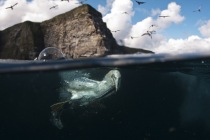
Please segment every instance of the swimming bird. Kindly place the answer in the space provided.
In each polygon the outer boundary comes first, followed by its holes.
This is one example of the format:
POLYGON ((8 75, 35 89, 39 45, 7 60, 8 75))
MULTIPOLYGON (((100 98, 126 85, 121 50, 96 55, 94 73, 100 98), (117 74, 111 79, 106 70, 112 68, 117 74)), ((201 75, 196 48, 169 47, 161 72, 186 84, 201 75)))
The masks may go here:
POLYGON ((58 5, 55 5, 49 8, 50 10, 54 8, 58 7, 58 5))
POLYGON ((65 81, 66 85, 67 83, 67 87, 66 89, 70 97, 65 101, 56 103, 51 106, 53 118, 54 118, 54 121, 58 121, 53 123, 55 124, 60 123, 58 117, 59 119, 60 113, 58 112, 62 111, 64 106, 68 104, 71 106, 75 106, 75 105, 79 106, 83 106, 88 104, 97 100, 99 100, 119 90, 121 75, 119 71, 117 70, 110 70, 105 76, 102 81, 98 81, 87 78, 87 76, 83 75, 81 76, 83 77, 75 76, 73 77, 77 77, 69 81, 65 81))
POLYGON ((136 1, 138 4, 139 5, 146 3, 147 2, 136 1))
POLYGON ((4 9, 9 9, 13 10, 14 6, 15 6, 19 3, 15 3, 14 5, 7 7, 4 9))
POLYGON ((102 81, 98 81, 96 80, 90 79, 84 76, 80 77, 76 77, 76 78, 70 81, 65 81, 67 85, 67 86, 66 90, 70 97, 65 101, 60 102, 56 103, 51 106, 53 121, 54 125, 61 129, 62 128, 62 124, 60 118, 61 113, 64 107, 64 106, 69 105, 73 107, 74 106, 84 106, 95 101, 97 101, 114 93, 118 91, 119 89, 121 79, 121 75, 119 71, 117 70, 110 70, 104 77, 102 81))
POLYGON ((160 15, 159 17, 165 18, 170 16, 164 16, 160 15))

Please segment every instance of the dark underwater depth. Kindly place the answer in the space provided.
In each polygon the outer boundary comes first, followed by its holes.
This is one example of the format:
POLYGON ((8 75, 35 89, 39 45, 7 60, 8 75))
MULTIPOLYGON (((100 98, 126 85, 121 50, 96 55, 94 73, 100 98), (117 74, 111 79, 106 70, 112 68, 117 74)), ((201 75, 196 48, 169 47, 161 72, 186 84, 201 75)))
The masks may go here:
POLYGON ((81 107, 65 109, 60 117, 64 125, 63 129, 59 129, 51 123, 51 111, 50 106, 59 101, 60 91, 63 80, 61 76, 63 72, 73 72, 70 70, 66 71, 36 72, 4 74, 0 74, 0 139, 4 140, 8 139, 37 140, 78 140, 83 139, 102 140, 115 140, 117 139, 136 140, 210 140, 210 76, 210 66, 207 59, 202 61, 174 62, 169 63, 153 64, 143 66, 115 67, 99 67, 79 70, 89 73, 92 79, 101 80, 106 73, 112 69, 116 69, 120 71, 121 75, 121 83, 120 88, 116 93, 93 104, 81 107))

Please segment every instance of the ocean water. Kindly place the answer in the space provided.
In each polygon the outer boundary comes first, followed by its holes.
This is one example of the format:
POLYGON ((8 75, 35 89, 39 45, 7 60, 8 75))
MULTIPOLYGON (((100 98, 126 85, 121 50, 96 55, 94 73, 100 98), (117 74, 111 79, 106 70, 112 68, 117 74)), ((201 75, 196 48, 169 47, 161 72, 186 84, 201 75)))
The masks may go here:
POLYGON ((98 58, 75 60, 67 60, 44 62, 18 61, 9 60, 1 61, 0 70, 0 138, 3 140, 10 139, 14 139, 61 140, 65 139, 78 140, 90 139, 105 140, 119 139, 152 140, 206 140, 210 139, 210 58, 205 56, 189 57, 177 57, 163 55, 161 56, 114 56, 107 58, 98 58), (64 80, 81 76, 96 80, 101 81, 108 71, 113 70, 118 70, 121 74, 121 81, 119 90, 115 93, 92 104, 72 108, 67 106, 62 112, 60 118, 63 124, 63 129, 58 129, 52 122, 51 105, 61 101, 61 89, 66 88, 63 84, 64 80), (67 75, 76 72, 77 74, 68 77, 67 75))

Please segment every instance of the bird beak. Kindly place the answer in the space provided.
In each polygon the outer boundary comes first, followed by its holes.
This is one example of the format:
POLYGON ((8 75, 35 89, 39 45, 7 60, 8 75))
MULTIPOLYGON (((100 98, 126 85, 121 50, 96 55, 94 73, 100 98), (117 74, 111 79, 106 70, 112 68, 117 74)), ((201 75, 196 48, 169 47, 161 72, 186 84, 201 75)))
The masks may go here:
POLYGON ((114 82, 115 82, 115 86, 116 92, 118 91, 120 84, 120 78, 116 78, 114 82))

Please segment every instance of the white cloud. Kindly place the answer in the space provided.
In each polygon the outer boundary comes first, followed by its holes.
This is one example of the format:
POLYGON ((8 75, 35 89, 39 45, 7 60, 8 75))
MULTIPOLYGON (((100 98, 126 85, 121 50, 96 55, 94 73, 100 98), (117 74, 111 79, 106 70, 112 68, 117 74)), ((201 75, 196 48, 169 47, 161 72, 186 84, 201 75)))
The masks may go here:
MULTIPOLYGON (((150 25, 155 24, 155 20, 154 20, 150 17, 147 18, 139 22, 132 26, 132 27, 129 33, 124 40, 126 46, 137 48, 144 48, 144 47, 148 49, 152 49, 157 46, 160 42, 160 40, 162 40, 165 38, 162 35, 158 34, 156 34, 151 37, 153 37, 152 39, 148 36, 142 36, 143 33, 147 32, 147 30, 149 30, 150 25), (138 37, 132 39, 131 37, 138 37)), ((151 27, 150 29, 152 29, 151 27)))
POLYGON ((164 36, 160 34, 162 30, 166 29, 168 27, 172 24, 174 23, 176 24, 182 22, 184 19, 184 17, 180 15, 181 7, 175 3, 173 2, 168 5, 168 9, 161 11, 161 15, 167 15, 171 17, 166 18, 162 18, 158 17, 157 19, 151 18, 153 17, 148 17, 139 22, 132 26, 130 32, 124 41, 127 46, 138 48, 143 48, 153 50, 162 43, 165 39, 165 37, 164 36), (152 39, 148 36, 140 36, 144 33, 148 31, 149 30, 157 30, 157 34, 154 34, 152 39), (132 36, 137 36, 140 38, 133 39, 129 38, 132 36), (156 27, 150 28, 148 28, 152 25, 156 25, 156 27))
POLYGON ((152 9, 151 14, 151 16, 156 16, 160 14, 161 12, 161 10, 159 9, 152 9))
POLYGON ((192 53, 203 53, 210 52, 210 38, 207 38, 203 39, 195 35, 193 35, 185 39, 170 39, 167 41, 161 43, 161 45, 153 50, 158 53, 171 53, 175 54, 192 53))
POLYGON ((98 11, 102 13, 103 15, 107 13, 108 9, 107 11, 107 8, 101 5, 98 5, 98 11))
MULTIPOLYGON (((107 21, 108 28, 111 30, 118 30, 119 28, 122 30, 121 32, 113 33, 114 36, 117 41, 120 42, 119 40, 123 40, 124 44, 130 47, 148 49, 153 51, 156 53, 170 53, 174 54, 197 53, 205 53, 210 51, 210 38, 202 38, 196 35, 192 35, 185 39, 168 39, 160 33, 170 27, 171 24, 179 24, 184 21, 185 17, 181 15, 181 6, 174 2, 169 3, 167 9, 161 11, 160 9, 153 9, 151 12, 152 17, 147 17, 133 25, 132 24, 132 17, 134 13, 133 10, 133 4, 131 0, 125 0, 123 3, 119 0, 114 0, 111 11, 103 18, 106 23, 107 21), (155 30, 158 32, 152 35, 152 39, 148 36, 140 36, 149 30, 155 30), (126 16, 122 16, 119 11, 123 11, 124 8, 132 14, 126 16), (167 18, 160 18, 162 17, 152 18, 158 15, 163 15, 170 16, 167 18), (158 26, 156 27, 149 28, 152 24, 158 26), (131 37, 138 37, 132 39, 131 37)), ((207 37, 210 37, 210 20, 208 23, 204 25, 199 28, 201 33, 202 34, 207 37)))
POLYGON ((27 20, 36 22, 40 22, 51 18, 55 16, 68 11, 80 5, 75 3, 79 2, 77 1, 79 0, 69 1, 71 2, 63 1, 52 1, 34 0, 30 2, 28 2, 25 0, 18 0, 18 5, 17 4, 14 8, 14 10, 9 9, 5 9, 5 8, 14 4, 17 2, 17 0, 6 0, 8 1, 1 2, 0 5, 1 14, 0 19, 0 30, 2 30, 15 24, 26 21, 27 20), (53 5, 58 5, 58 8, 50 10, 48 9, 52 6, 55 6, 53 5))
MULTIPOLYGON (((112 7, 111 12, 104 16, 103 20, 107 23, 108 28, 112 31, 113 30, 122 30, 119 32, 113 33, 113 34, 117 41, 121 40, 128 46, 137 48, 139 47, 146 46, 147 49, 151 49, 158 46, 163 39, 165 38, 160 34, 156 34, 154 35, 152 41, 151 38, 147 36, 141 37, 141 35, 147 31, 152 24, 158 26, 154 29, 159 32, 170 26, 173 23, 177 23, 175 24, 182 22, 184 19, 184 17, 180 15, 181 7, 175 3, 173 2, 168 5, 168 9, 162 11, 156 10, 155 14, 160 13, 163 15, 167 15, 171 17, 169 17, 164 19, 162 18, 153 19, 152 17, 148 17, 138 22, 134 25, 132 25, 132 16, 134 15, 133 6, 133 2, 130 0, 124 0, 123 2, 120 0, 115 0, 112 5, 112 7), (129 13, 128 15, 123 14, 121 13, 125 11, 129 13), (131 40, 131 36, 135 37, 139 37, 131 40)), ((154 14, 154 9, 153 12, 154 14)))
POLYGON ((108 27, 111 31, 116 30, 120 30, 120 32, 113 33, 115 38, 119 40, 124 39, 127 35, 129 32, 132 25, 131 23, 131 19, 134 13, 133 10, 133 2, 130 0, 115 0, 112 4, 112 9, 111 7, 110 13, 109 13, 103 17, 103 19, 107 24, 108 27), (126 12, 129 14, 124 14, 124 12, 126 12))
POLYGON ((183 22, 184 18, 185 20, 184 16, 181 16, 180 14, 181 10, 181 6, 177 4, 174 2, 168 4, 168 8, 165 10, 161 11, 161 14, 159 15, 170 16, 166 18, 159 17, 157 20, 157 25, 158 23, 159 27, 163 28, 167 28, 169 26, 173 23, 177 23, 176 24, 183 22))
POLYGON ((202 35, 206 37, 210 37, 210 19, 208 22, 200 27, 199 30, 202 35))
POLYGON ((115 0, 107 0, 106 2, 106 6, 103 6, 99 4, 98 7, 98 11, 102 13, 104 15, 108 13, 106 12, 109 12, 111 8, 112 4, 114 1, 115 0))

